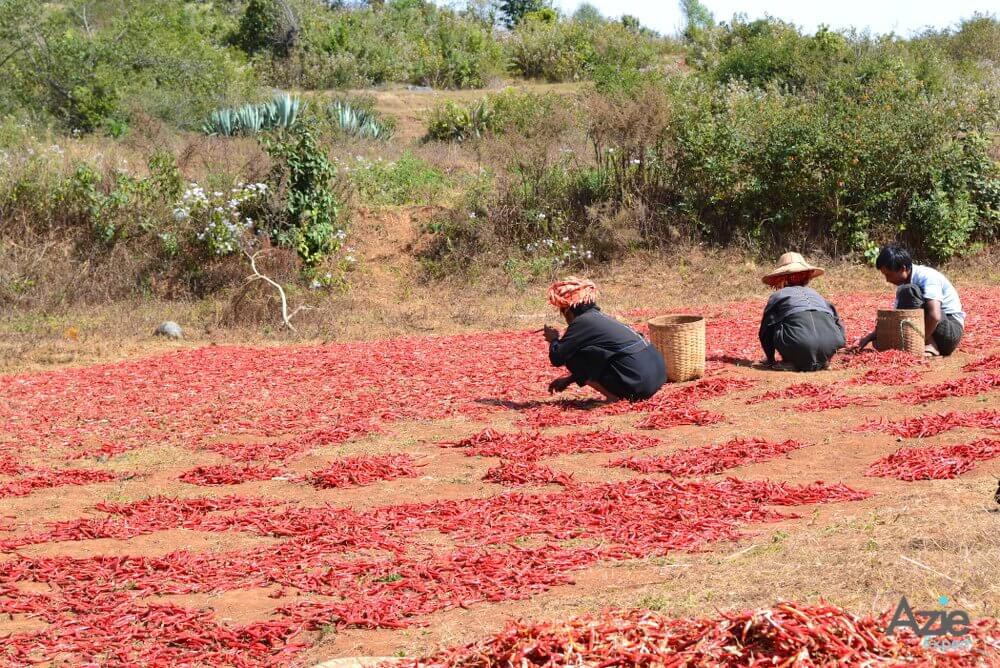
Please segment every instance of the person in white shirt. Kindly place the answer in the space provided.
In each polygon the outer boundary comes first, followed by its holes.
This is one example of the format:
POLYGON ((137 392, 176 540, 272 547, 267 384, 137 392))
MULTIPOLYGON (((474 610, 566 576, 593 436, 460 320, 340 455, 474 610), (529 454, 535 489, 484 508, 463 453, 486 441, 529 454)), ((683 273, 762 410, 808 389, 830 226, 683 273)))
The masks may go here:
MULTIPOLYGON (((880 270, 888 282, 897 286, 895 309, 923 309, 925 314, 925 354, 929 356, 949 356, 957 348, 963 336, 966 315, 963 311, 959 295, 949 280, 935 269, 913 263, 908 251, 901 246, 893 244, 881 248, 876 260, 876 268, 880 270)), ((855 343, 859 350, 874 341, 876 333, 872 332, 855 343)))

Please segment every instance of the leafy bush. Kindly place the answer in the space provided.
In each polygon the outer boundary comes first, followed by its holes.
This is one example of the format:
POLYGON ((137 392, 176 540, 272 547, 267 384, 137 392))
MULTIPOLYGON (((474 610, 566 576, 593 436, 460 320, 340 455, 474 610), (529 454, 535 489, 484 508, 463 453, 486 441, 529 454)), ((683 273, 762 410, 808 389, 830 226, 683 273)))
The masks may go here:
POLYGON ((254 220, 246 215, 246 204, 263 197, 267 191, 266 184, 240 184, 226 192, 220 191, 206 191, 196 183, 191 183, 173 209, 175 219, 179 221, 190 221, 197 231, 197 238, 209 252, 217 256, 227 255, 247 248, 254 231, 254 220))
POLYGON ((464 106, 448 101, 432 109, 428 122, 427 139, 443 141, 463 141, 481 138, 488 134, 501 134, 508 130, 527 131, 535 120, 551 112, 558 99, 550 94, 541 95, 509 89, 464 106))
POLYGON ((415 84, 454 88, 480 87, 503 70, 503 55, 500 44, 489 28, 473 18, 466 18, 449 9, 421 0, 392 0, 379 9, 368 6, 345 9, 316 11, 302 18, 303 42, 283 61, 270 60, 268 77, 278 85, 302 85, 312 88, 368 87, 389 82, 409 82, 415 84))
POLYGON ((286 133, 262 137, 265 147, 276 163, 272 175, 272 192, 274 197, 268 232, 275 243, 295 250, 306 267, 315 267, 328 255, 337 251, 344 237, 347 220, 342 201, 334 189, 335 168, 317 142, 311 129, 303 124, 286 133))
POLYGON ((392 161, 358 159, 343 166, 365 203, 380 205, 433 204, 449 184, 443 173, 406 151, 399 159, 392 161))
POLYGON ((287 56, 294 44, 299 31, 298 18, 287 0, 248 0, 248 1, 232 39, 243 50, 252 55, 261 51, 269 50, 278 56, 287 56))
POLYGON ((623 63, 638 69, 654 66, 659 49, 664 45, 651 37, 638 34, 621 24, 571 20, 554 22, 528 18, 515 29, 507 45, 507 51, 511 71, 527 78, 538 78, 553 82, 572 81, 590 78, 597 69, 620 67, 623 63))
POLYGON ((499 5, 500 11, 504 18, 507 27, 511 28, 522 22, 526 16, 548 8, 544 0, 500 0, 499 5))
POLYGON ((193 126, 218 104, 253 91, 253 73, 241 67, 227 48, 211 42, 209 25, 203 15, 182 0, 167 0, 155 3, 126 2, 119 12, 111 13, 92 24, 84 21, 88 13, 76 11, 72 5, 25 0, 0 6, 0 42, 15 47, 9 53, 0 82, 1 97, 9 97, 42 121, 57 120, 65 129, 87 132, 103 129, 121 135, 132 109, 141 108, 157 117, 184 126, 193 126))
POLYGON ((718 53, 717 63, 741 63, 742 72, 758 72, 754 77, 720 77, 715 65, 687 77, 639 80, 640 87, 597 91, 588 104, 588 136, 594 148, 592 161, 561 153, 565 138, 557 133, 539 133, 529 142, 514 142, 496 179, 496 190, 467 205, 477 215, 473 222, 458 216, 440 228, 449 237, 435 248, 464 258, 499 247, 535 266, 526 250, 542 240, 568 238, 603 260, 634 246, 662 246, 684 237, 769 251, 795 246, 866 256, 881 242, 899 238, 930 260, 940 261, 996 238, 1000 219, 1000 166, 990 154, 1000 121, 1000 87, 935 68, 941 63, 931 48, 847 35, 817 35, 821 42, 849 44, 831 60, 824 46, 812 54, 828 68, 771 67, 782 44, 799 42, 800 36, 783 34, 783 29, 737 45, 740 60, 718 53))

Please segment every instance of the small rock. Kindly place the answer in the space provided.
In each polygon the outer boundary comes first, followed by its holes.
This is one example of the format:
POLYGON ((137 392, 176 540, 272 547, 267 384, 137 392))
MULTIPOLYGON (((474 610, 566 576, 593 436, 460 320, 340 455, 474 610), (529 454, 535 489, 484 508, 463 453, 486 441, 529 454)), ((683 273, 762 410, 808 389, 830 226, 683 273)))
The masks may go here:
POLYGON ((178 340, 183 338, 183 332, 180 326, 176 323, 172 321, 166 321, 159 325, 154 334, 157 336, 163 336, 171 339, 178 340))

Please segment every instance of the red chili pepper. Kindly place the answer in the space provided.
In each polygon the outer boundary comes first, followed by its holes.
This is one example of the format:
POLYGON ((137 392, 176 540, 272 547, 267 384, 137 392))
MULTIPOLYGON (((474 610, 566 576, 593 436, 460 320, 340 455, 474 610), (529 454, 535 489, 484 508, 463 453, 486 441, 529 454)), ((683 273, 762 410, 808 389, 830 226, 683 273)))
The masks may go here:
POLYGON ((978 462, 986 461, 1000 457, 1000 439, 992 438, 983 438, 967 444, 927 448, 901 448, 894 453, 875 462, 868 468, 867 475, 878 477, 891 477, 906 481, 954 478, 974 468, 978 462))

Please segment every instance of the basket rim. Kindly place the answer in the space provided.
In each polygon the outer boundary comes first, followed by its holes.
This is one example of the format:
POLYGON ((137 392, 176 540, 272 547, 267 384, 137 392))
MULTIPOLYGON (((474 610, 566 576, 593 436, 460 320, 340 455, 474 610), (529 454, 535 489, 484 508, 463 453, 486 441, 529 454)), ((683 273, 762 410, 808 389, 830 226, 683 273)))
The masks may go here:
POLYGON ((880 315, 909 314, 918 313, 924 310, 919 308, 913 309, 900 309, 890 308, 888 309, 878 309, 877 312, 880 315))
POLYGON ((663 327, 692 324, 696 324, 705 321, 704 316, 692 314, 664 314, 647 320, 647 324, 652 327, 663 327))

